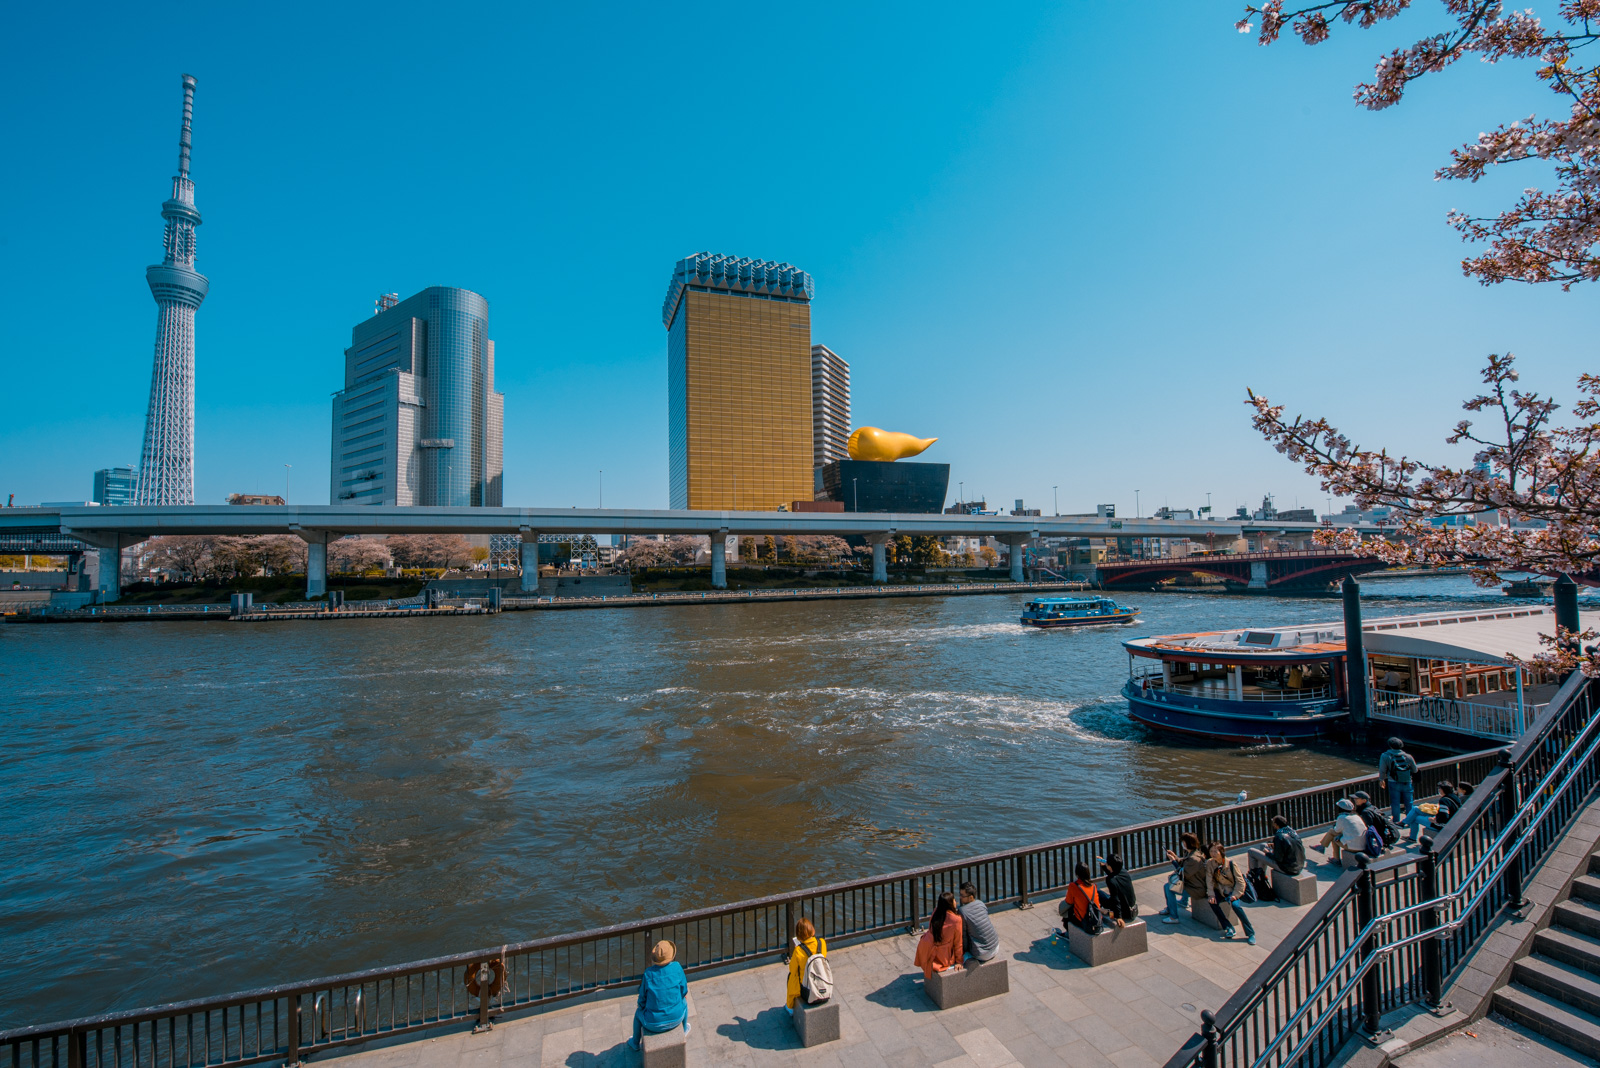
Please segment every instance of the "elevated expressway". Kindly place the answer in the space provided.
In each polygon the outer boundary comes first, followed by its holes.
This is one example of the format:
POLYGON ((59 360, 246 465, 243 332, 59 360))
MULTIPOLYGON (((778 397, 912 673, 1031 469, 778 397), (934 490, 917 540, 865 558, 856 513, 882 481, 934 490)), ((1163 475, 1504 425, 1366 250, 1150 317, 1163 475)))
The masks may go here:
MULTIPOLYGON (((1023 545, 1042 537, 1140 537, 1233 539, 1242 536, 1311 537, 1319 524, 1245 520, 1190 521, 1155 519, 1122 519, 1093 516, 1047 516, 531 508, 191 505, 187 506, 41 507, 0 509, 0 552, 10 540, 29 535, 67 535, 100 552, 102 560, 152 536, 294 534, 308 542, 308 597, 326 593, 326 544, 348 534, 521 534, 524 589, 536 589, 538 534, 636 534, 711 535, 713 586, 726 586, 724 535, 864 535, 872 546, 874 582, 887 582, 885 545, 895 536, 992 536, 1011 545, 1011 578, 1023 579, 1023 545)), ((114 600, 120 595, 120 567, 99 567, 101 600, 114 600)))

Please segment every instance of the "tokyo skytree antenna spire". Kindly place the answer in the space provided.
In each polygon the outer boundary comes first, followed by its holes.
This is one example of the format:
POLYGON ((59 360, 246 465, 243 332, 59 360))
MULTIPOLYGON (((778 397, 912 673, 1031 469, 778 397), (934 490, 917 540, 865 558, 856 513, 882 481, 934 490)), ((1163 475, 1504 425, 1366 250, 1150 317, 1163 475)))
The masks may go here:
POLYGON ((158 324, 144 441, 134 502, 149 505, 187 505, 193 503, 194 403, 194 315, 208 293, 209 281, 194 270, 195 232, 202 219, 194 204, 194 187, 189 175, 193 102, 196 79, 187 73, 181 77, 184 95, 178 173, 173 179, 173 195, 161 207, 165 222, 163 263, 147 268, 147 280, 158 307, 158 324))

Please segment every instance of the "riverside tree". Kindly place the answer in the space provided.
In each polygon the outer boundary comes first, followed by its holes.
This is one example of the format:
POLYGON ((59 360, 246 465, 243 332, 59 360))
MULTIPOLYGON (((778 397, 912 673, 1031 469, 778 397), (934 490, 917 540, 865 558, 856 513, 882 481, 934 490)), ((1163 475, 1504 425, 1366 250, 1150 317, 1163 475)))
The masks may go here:
MULTIPOLYGON (((1322 417, 1284 416, 1284 408, 1251 391, 1255 427, 1280 451, 1320 479, 1325 490, 1366 506, 1387 505, 1400 516, 1399 538, 1362 546, 1391 563, 1430 566, 1466 562, 1484 584, 1496 582, 1502 569, 1571 574, 1593 584, 1600 576, 1600 454, 1600 376, 1582 374, 1569 418, 1557 423, 1555 400, 1519 388, 1515 356, 1490 354, 1481 374, 1485 389, 1462 406, 1487 417, 1487 427, 1463 418, 1445 442, 1473 449, 1470 466, 1432 463, 1357 444, 1322 417)), ((1560 285, 1564 291, 1600 276, 1600 69, 1592 62, 1600 0, 1561 0, 1549 24, 1531 10, 1511 11, 1491 0, 1445 0, 1437 31, 1380 56, 1372 80, 1355 86, 1356 104, 1378 111, 1399 104, 1411 83, 1472 56, 1490 64, 1506 59, 1534 60, 1533 75, 1555 96, 1557 115, 1509 120, 1453 151, 1436 178, 1476 182, 1495 166, 1543 161, 1555 180, 1549 189, 1526 188, 1512 205, 1489 217, 1451 211, 1447 221, 1480 250, 1460 261, 1463 272, 1487 285, 1509 281, 1560 285)), ((1410 0, 1312 3, 1288 9, 1281 0, 1249 6, 1235 27, 1270 46, 1288 30, 1310 46, 1325 42, 1340 23, 1369 30, 1413 7, 1410 0)), ((1346 531, 1320 533, 1319 541, 1353 547, 1359 538, 1346 531)), ((1552 642, 1551 662, 1566 667, 1575 660, 1552 642)), ((1600 674, 1594 656, 1586 656, 1585 674, 1600 674)))

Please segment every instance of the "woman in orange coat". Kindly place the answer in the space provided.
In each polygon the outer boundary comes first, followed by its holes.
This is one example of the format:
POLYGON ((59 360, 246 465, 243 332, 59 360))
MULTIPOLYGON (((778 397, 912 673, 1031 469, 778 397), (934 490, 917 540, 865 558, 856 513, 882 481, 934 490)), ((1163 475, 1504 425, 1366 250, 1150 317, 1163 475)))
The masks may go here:
POLYGON ((931 979, 933 972, 945 970, 960 963, 963 951, 962 922, 952 891, 942 893, 929 921, 929 926, 919 943, 913 963, 922 968, 925 979, 931 979))

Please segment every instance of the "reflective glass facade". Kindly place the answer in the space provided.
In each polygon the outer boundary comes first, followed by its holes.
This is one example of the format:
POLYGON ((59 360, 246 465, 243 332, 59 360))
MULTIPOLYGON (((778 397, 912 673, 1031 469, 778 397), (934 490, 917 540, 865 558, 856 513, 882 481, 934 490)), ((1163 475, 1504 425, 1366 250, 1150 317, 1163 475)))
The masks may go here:
POLYGON ((118 506, 135 504, 137 470, 129 465, 99 470, 94 475, 92 500, 96 503, 105 506, 118 506))
POLYGON ((503 454, 503 396, 494 390, 493 343, 487 332, 487 302, 479 294, 451 287, 432 287, 390 306, 352 329, 352 346, 346 350, 345 389, 334 397, 330 502, 431 506, 500 506, 502 502, 503 454))
POLYGON ((669 499, 673 508, 766 510, 813 497, 812 366, 810 332, 810 277, 789 265, 702 255, 679 262, 662 316, 668 332, 669 499))

